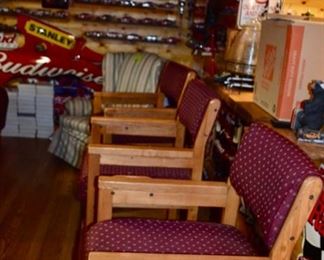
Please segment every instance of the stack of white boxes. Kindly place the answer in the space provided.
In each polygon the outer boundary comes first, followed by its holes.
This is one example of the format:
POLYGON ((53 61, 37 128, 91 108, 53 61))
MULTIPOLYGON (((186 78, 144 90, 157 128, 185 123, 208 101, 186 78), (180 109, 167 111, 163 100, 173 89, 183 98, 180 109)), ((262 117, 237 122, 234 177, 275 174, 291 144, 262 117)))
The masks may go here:
POLYGON ((36 89, 34 84, 18 84, 18 110, 19 132, 19 136, 22 137, 27 137, 34 138, 36 135, 36 106, 35 101, 36 89))
POLYGON ((36 115, 37 137, 40 138, 49 138, 53 132, 54 128, 53 119, 54 107, 53 109, 54 91, 54 86, 49 83, 44 83, 42 84, 37 84, 36 87, 36 115))
POLYGON ((18 92, 16 88, 7 88, 8 98, 9 99, 5 126, 3 130, 2 128, 1 135, 4 136, 19 136, 19 129, 18 118, 17 114, 18 110, 17 104, 19 103, 17 102, 18 96, 18 92))
POLYGON ((17 88, 7 89, 9 100, 6 123, 5 127, 1 132, 2 136, 36 138, 49 138, 52 134, 54 130, 53 115, 54 110, 53 106, 54 96, 54 89, 52 84, 45 82, 47 83, 31 84, 18 84, 17 88))

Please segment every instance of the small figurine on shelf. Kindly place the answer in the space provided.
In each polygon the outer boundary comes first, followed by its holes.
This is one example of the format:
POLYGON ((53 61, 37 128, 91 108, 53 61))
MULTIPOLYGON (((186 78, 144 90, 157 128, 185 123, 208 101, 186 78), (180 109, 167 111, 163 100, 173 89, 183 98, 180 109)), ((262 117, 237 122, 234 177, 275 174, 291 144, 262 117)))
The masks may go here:
POLYGON ((314 80, 308 85, 308 89, 310 94, 310 99, 303 101, 302 108, 295 111, 295 120, 293 120, 292 126, 297 133, 298 140, 307 142, 324 143, 324 82, 318 80, 314 80))

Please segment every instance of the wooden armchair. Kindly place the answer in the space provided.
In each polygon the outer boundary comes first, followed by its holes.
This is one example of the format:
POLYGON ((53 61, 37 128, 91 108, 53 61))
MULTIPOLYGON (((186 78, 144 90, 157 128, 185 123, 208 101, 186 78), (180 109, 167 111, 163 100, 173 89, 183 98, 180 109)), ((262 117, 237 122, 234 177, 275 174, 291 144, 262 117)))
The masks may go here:
POLYGON ((92 123, 92 130, 96 132, 93 137, 93 143, 89 144, 88 149, 88 163, 87 168, 81 182, 81 186, 86 187, 87 199, 86 225, 94 222, 95 196, 95 188, 98 175, 129 175, 176 179, 191 179, 200 180, 202 175, 204 158, 205 146, 220 107, 220 101, 215 97, 215 93, 202 81, 195 79, 189 83, 179 106, 177 119, 155 119, 125 118, 115 118, 93 117, 91 121, 92 123), (104 133, 155 136, 173 137, 177 136, 174 147, 128 145, 100 144, 100 136, 104 133), (182 149, 183 143, 183 129, 186 129, 191 140, 192 145, 182 149))
MULTIPOLYGON (((164 66, 160 74, 156 93, 150 93, 118 92, 95 92, 93 104, 94 110, 94 114, 102 114, 103 109, 106 108, 112 107, 112 105, 120 104, 127 105, 131 104, 142 105, 149 105, 153 107, 163 108, 165 99, 167 97, 171 107, 176 107, 182 95, 183 90, 190 81, 196 77, 196 73, 191 69, 182 65, 172 61, 168 61, 164 66)), ((139 115, 143 116, 141 108, 137 109, 134 108, 126 110, 128 115, 139 115)))
POLYGON ((224 260, 228 259, 235 260, 289 260, 295 244, 322 189, 323 185, 319 172, 306 155, 290 142, 270 129, 260 124, 254 124, 244 137, 231 169, 230 178, 230 183, 181 180, 141 179, 133 179, 121 176, 108 177, 103 175, 99 177, 99 195, 98 222, 88 230, 85 240, 85 249, 87 260, 119 260, 123 259, 142 260, 150 259, 169 260, 224 260), (225 207, 222 218, 222 224, 203 222, 163 220, 136 218, 120 218, 112 219, 112 207, 166 208, 175 207, 190 207, 192 206, 217 207, 225 207), (254 227, 260 232, 253 237, 255 241, 258 236, 260 240, 257 246, 235 227, 236 219, 240 197, 255 219, 254 227))
MULTIPOLYGON (((168 61, 164 66, 160 75, 156 93, 145 93, 123 92, 97 92, 94 96, 94 115, 101 114, 102 109, 104 111, 104 115, 110 117, 128 117, 163 119, 169 119, 174 120, 176 117, 177 110, 176 108, 180 102, 183 93, 189 82, 196 77, 196 73, 191 69, 182 65, 172 61, 168 61), (169 104, 166 109, 164 102, 167 98, 169 104), (135 107, 131 105, 147 105, 143 107, 135 107)), ((104 138, 104 142, 123 143, 147 143, 159 143, 163 144, 168 143, 173 143, 172 138, 164 138, 145 136, 116 135, 116 134, 108 138, 104 138)))

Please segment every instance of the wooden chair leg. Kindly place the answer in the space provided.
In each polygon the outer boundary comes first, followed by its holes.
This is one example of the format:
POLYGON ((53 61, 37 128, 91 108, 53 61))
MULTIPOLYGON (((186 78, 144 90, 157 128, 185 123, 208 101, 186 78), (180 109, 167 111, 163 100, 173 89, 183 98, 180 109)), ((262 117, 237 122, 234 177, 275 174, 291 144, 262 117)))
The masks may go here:
POLYGON ((168 221, 169 220, 174 220, 179 219, 179 217, 178 210, 176 209, 168 209, 167 214, 168 221))
POLYGON ((189 208, 187 214, 187 220, 194 220, 194 221, 198 219, 198 207, 191 207, 193 208, 189 208))
POLYGON ((95 186, 95 181, 97 176, 99 176, 100 169, 99 162, 100 159, 98 155, 90 154, 89 153, 88 164, 88 172, 87 189, 86 220, 86 225, 88 225, 94 222, 95 220, 95 191, 96 193, 95 186))

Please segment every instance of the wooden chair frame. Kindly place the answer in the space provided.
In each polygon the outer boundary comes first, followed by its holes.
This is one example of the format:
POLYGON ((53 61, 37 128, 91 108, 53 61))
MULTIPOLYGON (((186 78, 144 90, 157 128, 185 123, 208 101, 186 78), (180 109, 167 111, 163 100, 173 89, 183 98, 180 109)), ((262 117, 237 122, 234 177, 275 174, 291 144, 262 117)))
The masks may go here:
MULTIPOLYGON (((175 116, 176 111, 172 109, 148 109, 148 111, 144 111, 146 116, 150 110, 156 117, 128 117, 121 115, 120 117, 118 108, 113 116, 105 117, 91 117, 91 125, 90 144, 111 143, 111 135, 115 134, 133 136, 137 135, 142 136, 169 137, 175 138, 173 144, 177 147, 183 147, 185 131, 184 126, 179 122, 179 118, 175 116)), ((123 111, 125 112, 129 109, 123 109, 119 111, 123 111)))
POLYGON ((200 180, 202 176, 205 149, 206 143, 220 108, 220 100, 214 99, 210 101, 200 125, 193 148, 183 148, 184 136, 184 131, 185 127, 177 120, 159 119, 117 118, 92 117, 91 121, 92 125, 92 133, 91 142, 88 147, 89 161, 88 166, 87 199, 86 224, 88 225, 94 221, 95 189, 96 186, 95 181, 99 175, 100 169, 100 164, 122 165, 156 167, 170 167, 192 169, 192 180, 200 180), (175 137, 175 147, 167 147, 128 145, 100 144, 101 136, 107 134, 121 134, 175 137))
MULTIPOLYGON (((175 208, 196 206, 216 207, 220 207, 224 208, 222 219, 222 223, 235 226, 240 199, 233 187, 229 183, 182 180, 167 180, 140 178, 131 178, 124 176, 116 176, 112 177, 100 176, 98 184, 99 190, 99 194, 98 221, 108 220, 112 218, 112 211, 113 207, 129 207, 152 208, 177 207, 175 208)), ((124 260, 128 259, 137 260, 249 260, 285 260, 290 259, 293 249, 300 235, 310 213, 315 204, 317 199, 322 191, 322 181, 320 177, 309 177, 304 180, 295 199, 278 236, 268 256, 240 256, 206 255, 156 254, 140 253, 102 252, 90 252, 88 256, 88 260, 124 260)))
MULTIPOLYGON (((93 114, 95 115, 102 114, 103 108, 118 104, 123 105, 149 105, 152 107, 163 108, 164 104, 165 95, 160 89, 158 85, 156 93, 137 93, 115 92, 95 92, 93 102, 93 114)), ((196 78, 196 74, 194 71, 190 71, 187 75, 180 97, 178 101, 177 105, 180 104, 182 96, 187 85, 192 79, 196 78)), ((132 110, 128 110, 128 115, 130 115, 129 113, 136 115, 140 113, 138 112, 144 110, 140 108, 133 108, 132 110)), ((121 106, 117 109, 123 109, 121 106)))

